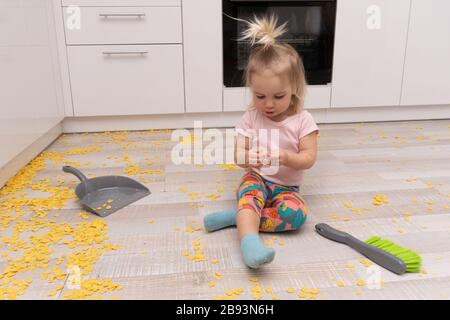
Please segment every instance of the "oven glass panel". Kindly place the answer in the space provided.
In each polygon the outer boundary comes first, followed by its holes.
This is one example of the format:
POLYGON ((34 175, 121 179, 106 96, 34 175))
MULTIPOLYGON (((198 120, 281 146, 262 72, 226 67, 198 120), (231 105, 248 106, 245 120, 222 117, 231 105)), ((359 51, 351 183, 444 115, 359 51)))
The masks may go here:
MULTIPOLYGON (((232 2, 228 0, 224 0, 224 13, 240 19, 252 20, 254 15, 259 16, 274 14, 278 17, 278 26, 287 21, 287 32, 277 40, 288 43, 299 53, 303 60, 308 84, 326 84, 331 82, 335 19, 335 1, 305 1, 267 2, 263 1, 251 2, 232 2)), ((224 15, 224 84, 228 87, 243 86, 243 73, 248 57, 250 46, 247 41, 237 41, 247 24, 232 19, 224 15)))

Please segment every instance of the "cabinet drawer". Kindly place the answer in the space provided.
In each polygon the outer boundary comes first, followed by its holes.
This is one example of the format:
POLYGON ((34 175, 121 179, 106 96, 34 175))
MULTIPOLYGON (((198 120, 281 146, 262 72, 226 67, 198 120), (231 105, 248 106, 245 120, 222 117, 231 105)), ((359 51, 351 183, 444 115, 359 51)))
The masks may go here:
POLYGON ((139 44, 162 43, 182 43, 181 7, 81 7, 77 8, 63 7, 64 12, 66 40, 67 45, 76 45, 91 44, 95 45, 110 44, 139 44))
POLYGON ((62 5, 65 6, 181 6, 181 0, 62 0, 62 5))
POLYGON ((182 51, 182 45, 137 45, 135 46, 74 46, 68 47, 68 55, 74 110, 75 116, 133 115, 142 114, 184 113, 184 97, 182 51))

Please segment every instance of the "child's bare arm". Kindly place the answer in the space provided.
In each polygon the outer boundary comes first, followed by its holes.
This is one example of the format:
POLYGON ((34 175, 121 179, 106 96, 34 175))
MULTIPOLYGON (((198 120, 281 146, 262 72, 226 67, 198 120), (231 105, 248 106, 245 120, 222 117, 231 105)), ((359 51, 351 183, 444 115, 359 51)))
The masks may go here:
POLYGON ((310 169, 314 164, 316 160, 317 156, 317 131, 315 131, 302 138, 299 143, 299 152, 297 153, 286 150, 280 150, 280 164, 284 165, 291 168, 299 170, 310 169))

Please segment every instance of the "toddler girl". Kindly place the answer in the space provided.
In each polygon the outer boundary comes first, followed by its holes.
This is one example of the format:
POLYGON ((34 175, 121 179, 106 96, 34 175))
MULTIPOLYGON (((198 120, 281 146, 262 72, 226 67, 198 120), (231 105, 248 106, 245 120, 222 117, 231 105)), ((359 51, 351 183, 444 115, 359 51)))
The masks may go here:
POLYGON ((248 26, 241 40, 249 39, 252 46, 245 72, 245 83, 252 91, 252 105, 245 113, 236 127, 238 133, 235 146, 235 159, 237 164, 247 170, 240 182, 237 192, 238 205, 237 209, 208 214, 204 219, 205 229, 209 232, 237 224, 244 261, 250 268, 257 268, 274 260, 275 250, 264 246, 259 237, 259 231, 268 232, 278 232, 298 229, 304 224, 308 210, 305 201, 298 191, 302 181, 302 171, 311 168, 316 161, 318 128, 310 113, 302 109, 306 86, 303 63, 295 49, 288 44, 275 41, 285 32, 284 25, 277 27, 277 17, 273 16, 260 18, 255 17, 253 21, 247 22, 248 26))

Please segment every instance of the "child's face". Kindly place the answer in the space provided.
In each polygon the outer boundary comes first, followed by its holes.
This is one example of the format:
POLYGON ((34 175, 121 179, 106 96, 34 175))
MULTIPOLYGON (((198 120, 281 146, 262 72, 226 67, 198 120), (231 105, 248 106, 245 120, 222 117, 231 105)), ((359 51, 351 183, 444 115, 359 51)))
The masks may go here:
POLYGON ((266 70, 261 73, 254 73, 251 77, 251 87, 253 95, 253 106, 267 117, 275 121, 282 121, 287 115, 287 111, 291 102, 292 92, 290 85, 281 77, 269 70, 266 70))

